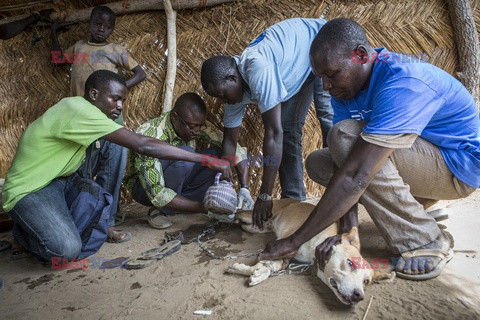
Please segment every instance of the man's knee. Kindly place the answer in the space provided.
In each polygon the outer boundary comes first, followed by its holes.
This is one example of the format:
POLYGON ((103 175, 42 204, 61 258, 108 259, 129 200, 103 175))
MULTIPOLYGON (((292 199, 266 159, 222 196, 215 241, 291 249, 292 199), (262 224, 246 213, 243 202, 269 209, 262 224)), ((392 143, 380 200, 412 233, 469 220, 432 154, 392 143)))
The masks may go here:
POLYGON ((51 255, 50 258, 55 257, 59 257, 63 259, 71 260, 76 258, 80 255, 82 247, 82 243, 79 237, 78 238, 68 239, 58 239, 54 242, 51 243, 46 246, 47 255, 51 255))
POLYGON ((350 152, 353 146, 357 140, 365 124, 365 122, 349 119, 336 123, 330 130, 328 134, 327 141, 330 152, 336 164, 340 166, 346 158, 350 152))
POLYGON ((313 152, 306 158, 305 162, 305 166, 308 176, 314 181, 324 186, 326 186, 333 175, 334 164, 329 154, 328 149, 321 149, 313 152))

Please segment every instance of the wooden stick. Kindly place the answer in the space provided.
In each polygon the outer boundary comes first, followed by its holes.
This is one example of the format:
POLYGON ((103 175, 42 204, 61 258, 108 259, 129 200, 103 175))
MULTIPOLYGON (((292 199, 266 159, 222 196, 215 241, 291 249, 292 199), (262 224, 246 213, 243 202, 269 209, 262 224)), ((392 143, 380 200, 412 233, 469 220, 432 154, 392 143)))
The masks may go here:
POLYGON ((361 319, 363 320, 367 319, 366 318, 371 305, 374 297, 372 296, 370 300, 366 310, 363 318, 361 319))
POLYGON ((170 111, 172 109, 173 93, 174 86, 175 82, 176 72, 176 17, 176 11, 173 10, 170 0, 164 0, 165 9, 167 18, 167 46, 168 50, 167 63, 167 67, 164 85, 163 96, 163 107, 162 112, 170 111))
POLYGON ((454 32, 454 37, 456 44, 458 54, 459 70, 457 73, 459 79, 473 96, 479 107, 480 83, 480 48, 478 35, 469 0, 449 0, 448 3, 450 16, 454 32))
MULTIPOLYGON (((104 4, 104 5, 109 7, 114 11, 115 15, 122 15, 128 13, 157 10, 164 10, 164 4, 163 0, 124 0, 126 1, 121 1, 104 4)), ((92 11, 93 7, 89 7, 91 8, 68 10, 64 11, 54 12, 48 17, 52 20, 65 22, 76 23, 89 20, 91 11, 92 11)), ((171 0, 171 5, 174 10, 198 8, 213 6, 224 3, 236 1, 234 0, 171 0)), ((13 17, 9 17, 1 20, 0 24, 22 19, 28 16, 30 14, 26 14, 13 17)))

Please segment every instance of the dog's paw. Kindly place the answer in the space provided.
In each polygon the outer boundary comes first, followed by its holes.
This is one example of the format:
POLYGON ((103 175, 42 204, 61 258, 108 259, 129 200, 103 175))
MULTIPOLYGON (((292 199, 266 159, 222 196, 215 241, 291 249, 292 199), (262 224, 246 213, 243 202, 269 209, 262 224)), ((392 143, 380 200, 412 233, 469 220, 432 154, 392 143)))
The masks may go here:
POLYGON ((391 282, 396 278, 396 273, 393 271, 389 272, 377 271, 375 270, 373 275, 372 280, 374 283, 391 282))
POLYGON ((254 271, 252 275, 250 276, 248 285, 250 286, 254 286, 260 283, 269 278, 271 274, 271 269, 268 267, 264 266, 254 271))
POLYGON ((224 271, 227 273, 234 274, 238 274, 248 276, 252 275, 254 271, 252 267, 244 264, 242 263, 235 263, 231 266, 229 267, 224 271))

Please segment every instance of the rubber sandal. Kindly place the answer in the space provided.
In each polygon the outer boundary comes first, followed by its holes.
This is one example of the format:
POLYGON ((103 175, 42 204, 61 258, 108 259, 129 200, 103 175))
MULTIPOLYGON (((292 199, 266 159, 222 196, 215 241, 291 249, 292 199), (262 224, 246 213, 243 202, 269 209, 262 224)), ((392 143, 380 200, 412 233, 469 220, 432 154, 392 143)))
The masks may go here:
POLYGON ((169 219, 161 212, 156 208, 148 212, 148 222, 150 226, 156 229, 164 229, 168 228, 173 225, 172 224, 171 220, 169 219))
POLYGON ((178 240, 174 240, 169 242, 168 242, 158 248, 154 248, 146 251, 142 253, 139 257, 127 260, 123 266, 127 269, 142 269, 151 265, 176 252, 180 250, 181 246, 181 242, 178 240))
POLYGON ((434 210, 425 212, 430 216, 433 217, 437 222, 445 220, 449 218, 448 214, 446 209, 442 208, 434 210))
POLYGON ((443 269, 448 262, 453 258, 454 254, 453 248, 454 244, 453 238, 449 232, 442 230, 449 240, 450 244, 450 248, 448 250, 436 249, 420 249, 408 251, 401 254, 403 259, 406 260, 410 259, 414 257, 437 257, 441 259, 441 260, 434 269, 427 273, 421 274, 407 274, 402 272, 396 271, 396 274, 399 278, 416 281, 420 281, 432 279, 440 275, 443 269))
MULTIPOLYGON (((432 279, 440 275, 443 269, 448 262, 453 258, 454 254, 453 249, 446 251, 435 249, 418 249, 420 250, 409 251, 410 255, 406 257, 438 257, 442 259, 437 265, 434 269, 427 273, 421 274, 407 274, 397 271, 396 272, 397 277, 409 280, 419 281, 432 279)), ((405 252, 402 256, 404 257, 405 252)), ((405 258, 403 259, 409 259, 405 258)))
POLYGON ((12 244, 8 241, 3 240, 1 241, 0 242, 0 252, 10 249, 12 246, 12 244))
POLYGON ((33 257, 33 254, 27 251, 26 251, 20 250, 22 251, 13 251, 11 255, 10 260, 12 260, 13 261, 22 259, 27 258, 33 257))

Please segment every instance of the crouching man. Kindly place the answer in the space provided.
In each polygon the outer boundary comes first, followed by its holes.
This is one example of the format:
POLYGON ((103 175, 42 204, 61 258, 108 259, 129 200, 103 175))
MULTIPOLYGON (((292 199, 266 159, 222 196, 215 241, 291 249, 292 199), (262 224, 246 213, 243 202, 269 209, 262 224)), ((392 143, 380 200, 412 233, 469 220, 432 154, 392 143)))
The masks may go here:
MULTIPOLYGON (((207 190, 213 183, 216 172, 207 166, 207 159, 201 163, 190 162, 179 159, 162 160, 148 156, 132 152, 125 177, 125 184, 130 191, 134 200, 146 206, 151 206, 148 215, 148 223, 154 228, 161 229, 170 227, 172 223, 167 216, 173 215, 177 212, 190 213, 207 212, 202 203, 207 190)), ((222 133, 206 120, 207 109, 203 100, 197 93, 188 92, 181 95, 176 101, 172 111, 165 112, 158 117, 150 120, 141 125, 135 132, 151 137, 189 151, 211 156, 222 159, 222 133)), ((252 209, 254 203, 248 188, 248 173, 246 148, 237 145, 234 164, 237 170, 240 187, 237 208, 252 209)))
MULTIPOLYGON (((27 251, 44 260, 50 261, 53 256, 71 260, 78 257, 82 247, 81 239, 66 203, 65 188, 68 178, 78 170, 85 158, 87 147, 99 138, 128 148, 138 153, 161 159, 178 159, 194 162, 202 162, 205 156, 187 151, 155 139, 134 133, 113 121, 120 115, 127 92, 125 80, 116 73, 105 70, 97 70, 90 75, 85 84, 85 93, 83 97, 78 96, 63 99, 49 109, 28 127, 20 140, 15 157, 7 174, 2 196, 4 209, 15 222, 13 233, 14 240, 27 251)), ((213 170, 220 171, 227 178, 232 177, 229 163, 225 161, 215 161, 208 162, 213 170)), ((109 237, 114 231, 112 226, 109 230, 109 237)))

